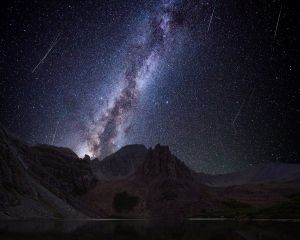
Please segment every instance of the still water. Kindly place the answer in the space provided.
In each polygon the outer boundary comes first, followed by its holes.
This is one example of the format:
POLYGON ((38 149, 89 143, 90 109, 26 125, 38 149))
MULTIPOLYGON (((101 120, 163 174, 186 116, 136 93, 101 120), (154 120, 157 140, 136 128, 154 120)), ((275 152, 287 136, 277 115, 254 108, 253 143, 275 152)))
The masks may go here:
POLYGON ((91 240, 96 239, 141 239, 145 240, 152 239, 190 239, 245 239, 249 240, 276 239, 300 239, 300 222, 248 222, 208 220, 166 219, 153 219, 149 220, 83 220, 41 221, 0 221, 0 240, 11 239, 41 239, 45 240, 56 239, 87 239, 91 240))

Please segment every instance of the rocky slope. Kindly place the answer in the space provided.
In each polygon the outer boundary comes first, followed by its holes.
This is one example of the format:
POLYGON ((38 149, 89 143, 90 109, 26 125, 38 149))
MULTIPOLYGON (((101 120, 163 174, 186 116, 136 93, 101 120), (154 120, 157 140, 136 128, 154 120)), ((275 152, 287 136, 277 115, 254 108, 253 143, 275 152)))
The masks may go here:
POLYGON ((92 188, 95 184, 95 179, 90 166, 88 162, 78 158, 76 154, 69 149, 45 145, 38 145, 31 147, 5 130, 0 123, 0 218, 64 218, 86 218, 90 216, 99 216, 80 200, 81 196, 92 188))

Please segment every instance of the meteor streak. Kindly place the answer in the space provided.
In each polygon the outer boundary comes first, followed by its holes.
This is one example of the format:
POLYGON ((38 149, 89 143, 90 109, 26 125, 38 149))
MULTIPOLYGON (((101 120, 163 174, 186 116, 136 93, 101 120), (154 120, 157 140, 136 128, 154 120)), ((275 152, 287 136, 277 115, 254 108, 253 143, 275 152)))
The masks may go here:
POLYGON ((208 31, 209 31, 212 20, 215 9, 215 6, 214 6, 210 20, 208 28, 207 32, 208 31))
POLYGON ((33 74, 37 68, 42 64, 50 52, 57 43, 62 33, 62 31, 60 31, 55 38, 51 44, 48 50, 44 56, 32 71, 33 74))
POLYGON ((51 145, 53 145, 56 135, 59 123, 60 122, 57 122, 56 129, 55 128, 55 133, 54 133, 51 145))
POLYGON ((277 33, 277 30, 280 18, 282 8, 282 4, 281 6, 280 11, 279 13, 277 22, 275 31, 274 36, 274 41, 277 33))
POLYGON ((243 107, 245 101, 245 97, 235 117, 232 123, 232 125, 236 133, 237 133, 234 127, 234 125, 238 115, 239 115, 240 112, 242 107, 243 107))

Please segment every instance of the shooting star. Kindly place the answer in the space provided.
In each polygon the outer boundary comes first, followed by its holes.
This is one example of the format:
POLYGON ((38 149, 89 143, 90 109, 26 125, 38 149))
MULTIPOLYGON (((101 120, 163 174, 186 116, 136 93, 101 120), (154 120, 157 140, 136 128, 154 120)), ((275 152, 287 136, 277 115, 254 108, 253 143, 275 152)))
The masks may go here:
POLYGON ((211 126, 208 126, 204 128, 197 133, 200 133, 204 131, 210 127, 211 126))
POLYGON ((274 41, 277 33, 277 30, 280 18, 282 8, 282 4, 279 12, 279 13, 277 22, 276 27, 274 34, 274 41))
POLYGON ((210 20, 208 28, 207 32, 208 31, 210 30, 210 27, 212 20, 215 9, 215 6, 214 6, 210 20))
POLYGON ((56 129, 55 128, 55 133, 54 133, 51 145, 53 145, 56 135, 59 123, 60 122, 57 122, 56 129))
POLYGON ((245 100, 245 97, 235 117, 232 123, 233 128, 236 133, 237 133, 236 129, 234 127, 235 122, 237 118, 237 117, 239 114, 244 104, 245 100))
POLYGON ((44 56, 32 71, 33 74, 37 68, 42 64, 50 52, 54 47, 57 43, 62 33, 62 31, 60 31, 56 36, 52 43, 51 44, 48 50, 44 56))

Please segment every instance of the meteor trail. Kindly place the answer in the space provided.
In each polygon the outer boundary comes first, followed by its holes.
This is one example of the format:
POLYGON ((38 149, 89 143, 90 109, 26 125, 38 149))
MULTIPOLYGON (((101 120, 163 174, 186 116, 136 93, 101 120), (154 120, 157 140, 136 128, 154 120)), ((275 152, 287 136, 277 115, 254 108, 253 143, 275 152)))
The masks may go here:
POLYGON ((212 20, 215 8, 215 6, 214 6, 210 20, 208 28, 207 32, 208 31, 209 31, 212 20))
POLYGON ((56 129, 55 128, 55 133, 54 133, 51 145, 53 145, 55 138, 57 130, 59 123, 60 122, 57 122, 56 129))
POLYGON ((275 31, 274 36, 274 41, 276 36, 278 25, 280 18, 282 8, 282 4, 281 6, 280 11, 279 13, 277 22, 275 31))
POLYGON ((234 124, 236 120, 238 115, 239 115, 240 111, 244 104, 245 100, 245 97, 235 117, 233 122, 232 123, 232 124, 234 128, 234 124))
POLYGON ((32 71, 33 74, 37 68, 43 63, 47 56, 53 48, 57 43, 62 33, 62 31, 60 31, 55 38, 51 44, 48 50, 44 56, 32 71))
POLYGON ((197 133, 200 133, 204 131, 210 127, 211 126, 208 126, 204 128, 197 133))

